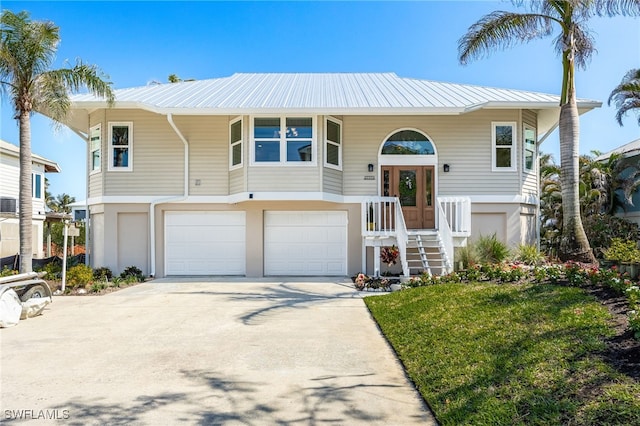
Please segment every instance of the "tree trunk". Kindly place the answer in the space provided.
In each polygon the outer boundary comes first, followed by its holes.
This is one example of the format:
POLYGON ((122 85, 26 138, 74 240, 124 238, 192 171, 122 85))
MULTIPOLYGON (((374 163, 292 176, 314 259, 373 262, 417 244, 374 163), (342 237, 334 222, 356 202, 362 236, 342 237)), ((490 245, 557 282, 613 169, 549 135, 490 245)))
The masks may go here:
POLYGON ((20 273, 32 272, 33 243, 32 242, 33 217, 32 198, 32 165, 31 142, 30 117, 29 113, 22 111, 19 116, 20 161, 19 192, 19 214, 20 246, 20 273))
POLYGON ((559 121, 560 151, 561 161, 561 177, 563 220, 562 236, 560 241, 559 254, 560 259, 564 261, 570 260, 587 263, 595 263, 596 261, 591 249, 581 221, 579 198, 579 117, 574 88, 569 84, 568 102, 561 106, 559 121))

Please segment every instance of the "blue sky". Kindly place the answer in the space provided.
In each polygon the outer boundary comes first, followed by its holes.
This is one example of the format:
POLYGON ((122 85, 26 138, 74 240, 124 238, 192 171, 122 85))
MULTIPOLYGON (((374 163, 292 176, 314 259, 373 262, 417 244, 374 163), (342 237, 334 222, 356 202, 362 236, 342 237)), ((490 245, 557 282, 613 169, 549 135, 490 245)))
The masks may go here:
MULTIPOLYGON (((457 62, 457 42, 472 23, 493 10, 516 10, 509 2, 469 1, 373 2, 185 2, 143 1, 82 2, 75 1, 21 2, 2 0, 1 7, 15 12, 27 9, 34 20, 50 20, 60 27, 61 42, 55 67, 78 58, 98 65, 109 77, 115 88, 142 86, 154 81, 166 82, 168 75, 174 73, 183 78, 205 79, 228 76, 237 72, 391 72, 406 77, 553 93, 560 92, 560 60, 553 49, 553 37, 498 52, 463 67, 457 62)), ((638 18, 593 18, 591 25, 598 51, 586 70, 577 73, 578 97, 603 101, 603 107, 585 114, 581 120, 581 152, 606 151, 640 137, 640 128, 635 117, 629 115, 621 128, 614 120, 615 109, 605 104, 609 94, 629 69, 640 67, 640 27, 638 18)), ((33 120, 33 152, 59 162, 63 173, 48 175, 51 194, 67 193, 79 200, 85 199, 85 143, 69 129, 55 131, 48 120, 36 115, 33 120)), ((2 98, 0 138, 18 144, 18 130, 9 104, 2 98)), ((542 151, 552 153, 559 161, 557 132, 542 144, 542 151)))

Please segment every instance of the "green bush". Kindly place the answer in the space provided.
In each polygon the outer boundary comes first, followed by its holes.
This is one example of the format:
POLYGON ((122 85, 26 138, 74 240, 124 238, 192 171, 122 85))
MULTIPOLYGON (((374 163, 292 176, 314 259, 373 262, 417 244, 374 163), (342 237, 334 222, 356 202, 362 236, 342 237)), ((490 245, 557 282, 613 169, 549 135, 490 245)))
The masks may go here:
POLYGON ((505 243, 497 239, 495 232, 492 236, 483 236, 481 235, 474 245, 480 263, 500 263, 507 259, 509 255, 509 250, 505 243))
POLYGON ((80 285, 84 286, 93 282, 94 277, 92 268, 86 265, 81 264, 72 267, 67 271, 66 278, 67 286, 70 288, 74 288, 80 285))
POLYGON ((610 247, 613 238, 617 238, 627 240, 640 241, 640 226, 623 218, 604 214, 590 215, 583 218, 583 222, 584 228, 591 246, 597 258, 603 258, 605 250, 610 247))
POLYGON ((520 245, 515 256, 515 260, 519 261, 527 265, 535 266, 536 265, 540 265, 545 259, 544 254, 540 252, 536 246, 532 245, 520 245))
POLYGON ((638 249, 636 242, 631 240, 624 240, 620 238, 612 238, 610 247, 603 252, 606 260, 621 262, 640 262, 640 249, 638 249))
POLYGON ((472 242, 468 242, 466 246, 455 248, 455 266, 459 269, 465 270, 477 264, 478 264, 478 256, 476 252, 475 248, 472 242))
POLYGON ((108 282, 109 281, 113 278, 113 274, 111 270, 107 267, 99 267, 94 270, 93 275, 95 279, 108 282))
POLYGON ((145 277, 141 270, 135 266, 130 266, 125 268, 123 272, 119 275, 123 280, 128 283, 133 282, 144 282, 145 277))

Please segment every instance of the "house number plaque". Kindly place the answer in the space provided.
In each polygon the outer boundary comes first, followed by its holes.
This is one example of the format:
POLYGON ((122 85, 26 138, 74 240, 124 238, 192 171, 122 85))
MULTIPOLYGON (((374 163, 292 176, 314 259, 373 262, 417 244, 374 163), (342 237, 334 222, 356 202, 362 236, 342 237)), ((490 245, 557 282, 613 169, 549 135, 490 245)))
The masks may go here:
POLYGON ((364 176, 364 180, 375 180, 375 176, 364 176))

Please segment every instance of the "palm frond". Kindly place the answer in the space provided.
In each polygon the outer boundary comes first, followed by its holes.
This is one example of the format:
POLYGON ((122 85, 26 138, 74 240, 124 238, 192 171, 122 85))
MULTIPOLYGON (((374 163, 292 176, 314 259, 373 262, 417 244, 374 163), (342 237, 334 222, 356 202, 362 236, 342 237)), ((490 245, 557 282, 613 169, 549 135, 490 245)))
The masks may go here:
POLYGON ((640 0, 592 0, 592 8, 597 15, 610 17, 619 15, 624 16, 640 16, 640 0))
POLYGON ((547 36, 552 33, 552 23, 557 20, 550 16, 533 13, 519 13, 503 11, 495 11, 485 16, 471 26, 466 33, 458 42, 459 61, 464 65, 473 59, 480 58, 487 55, 496 48, 505 49, 516 44, 547 36))
POLYGON ((615 117, 617 122, 621 126, 623 125, 622 120, 625 115, 630 111, 636 111, 638 114, 638 122, 640 125, 640 68, 636 69, 632 69, 625 74, 620 84, 613 89, 608 99, 608 105, 611 105, 612 101, 613 101, 617 110, 615 117))

